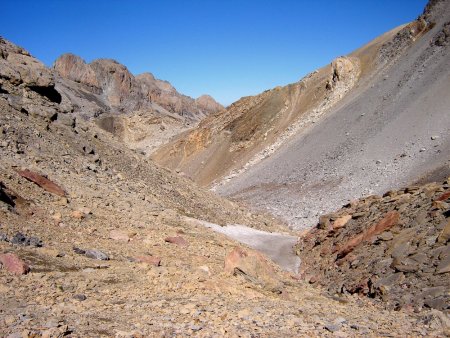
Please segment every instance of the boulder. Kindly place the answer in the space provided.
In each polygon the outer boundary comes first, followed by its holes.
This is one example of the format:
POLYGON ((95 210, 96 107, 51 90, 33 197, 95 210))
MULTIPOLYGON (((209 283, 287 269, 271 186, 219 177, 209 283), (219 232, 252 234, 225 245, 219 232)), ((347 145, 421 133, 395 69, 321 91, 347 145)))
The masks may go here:
POLYGON ((161 260, 162 259, 156 256, 142 255, 140 256, 138 256, 134 257, 134 260, 139 263, 145 263, 149 265, 156 266, 160 266, 161 260))
POLYGON ((278 278, 275 269, 268 259, 262 254, 256 251, 240 247, 236 247, 225 257, 224 269, 225 273, 233 275, 241 275, 247 280, 255 284, 263 286, 265 288, 278 292, 281 290, 282 284, 278 278))
POLYGON ((174 236, 176 237, 169 237, 165 238, 165 242, 177 245, 182 247, 186 247, 190 245, 189 244, 183 237, 179 236, 174 236))
POLYGON ((124 231, 114 229, 116 230, 111 230, 109 234, 109 238, 117 241, 128 242, 132 239, 131 238, 130 234, 124 231))
POLYGON ((15 254, 11 253, 7 253, 3 254, 0 254, 0 262, 6 270, 7 270, 11 273, 18 275, 21 275, 26 274, 30 271, 30 267, 22 260, 15 254))
POLYGON ((341 217, 340 217, 334 221, 332 225, 333 229, 338 229, 344 227, 352 217, 351 215, 346 215, 341 217))
POLYGON ((66 195, 66 192, 58 185, 47 178, 38 174, 38 173, 37 173, 27 169, 18 171, 19 175, 36 184, 45 190, 49 192, 57 195, 63 197, 66 195))
POLYGON ((448 221, 444 228, 439 235, 437 239, 437 242, 443 244, 447 243, 449 241, 450 237, 450 221, 448 221))
POLYGON ((102 260, 109 260, 109 256, 105 253, 99 250, 94 249, 90 249, 85 251, 85 256, 93 259, 102 260))

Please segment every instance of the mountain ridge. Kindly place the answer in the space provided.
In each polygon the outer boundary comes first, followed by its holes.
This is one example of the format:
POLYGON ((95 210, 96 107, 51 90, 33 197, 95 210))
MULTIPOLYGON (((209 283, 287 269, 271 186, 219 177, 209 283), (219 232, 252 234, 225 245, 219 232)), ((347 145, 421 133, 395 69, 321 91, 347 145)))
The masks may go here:
POLYGON ((81 57, 68 53, 60 56, 54 63, 52 67, 63 79, 68 79, 89 87, 94 95, 103 93, 105 101, 113 111, 131 111, 151 107, 151 103, 155 103, 167 110, 194 122, 209 114, 224 108, 211 97, 207 101, 191 98, 178 92, 168 81, 156 79, 151 73, 145 73, 134 76, 125 66, 114 60, 105 58, 96 59, 87 64, 81 57))
POLYGON ((175 139, 151 155, 158 163, 184 172, 201 185, 213 187, 218 193, 244 201, 259 210, 271 210, 295 227, 308 227, 313 225, 321 213, 330 212, 351 199, 405 185, 441 168, 440 179, 444 179, 449 171, 446 158, 448 151, 447 125, 445 83, 448 70, 446 59, 448 35, 446 23, 449 19, 449 4, 443 0, 429 4, 417 20, 393 29, 343 58, 338 58, 330 64, 308 75, 300 82, 266 91, 257 96, 244 98, 228 107, 224 113, 211 116, 200 123, 197 128, 175 139), (411 103, 419 96, 436 97, 426 108, 424 100, 419 103, 421 111, 411 103), (384 172, 390 180, 383 182, 377 173, 384 172), (399 136, 394 129, 403 130, 399 136), (351 163, 359 169, 352 170, 351 163), (426 125, 428 133, 420 125, 426 125))

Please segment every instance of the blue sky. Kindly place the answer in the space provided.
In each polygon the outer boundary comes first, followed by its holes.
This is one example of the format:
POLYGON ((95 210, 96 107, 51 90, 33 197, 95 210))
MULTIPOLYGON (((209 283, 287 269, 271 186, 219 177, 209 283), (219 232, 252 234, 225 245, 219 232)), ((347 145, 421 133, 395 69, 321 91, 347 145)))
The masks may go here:
POLYGON ((2 0, 2 20, 0 35, 23 47, 49 66, 62 53, 71 52, 80 56, 88 62, 103 57, 115 59, 127 66, 133 74, 149 71, 159 78, 170 81, 180 92, 195 98, 207 92, 223 104, 228 105, 243 96, 252 95, 276 86, 295 82, 308 73, 332 61, 335 57, 347 54, 379 35, 399 25, 415 19, 423 10, 427 0, 314 0, 209 0, 122 0, 40 0, 2 0))

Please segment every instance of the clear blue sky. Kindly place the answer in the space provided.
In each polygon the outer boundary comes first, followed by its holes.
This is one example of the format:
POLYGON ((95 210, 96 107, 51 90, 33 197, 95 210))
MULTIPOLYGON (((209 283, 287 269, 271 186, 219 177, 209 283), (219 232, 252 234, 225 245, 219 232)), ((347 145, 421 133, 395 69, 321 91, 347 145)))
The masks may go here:
POLYGON ((40 0, 1 0, 2 17, 0 35, 30 51, 37 58, 50 66, 61 53, 71 52, 80 56, 88 62, 103 57, 115 59, 127 66, 133 74, 150 71, 158 78, 170 81, 181 92, 194 98, 207 92, 226 106, 242 96, 256 94, 267 89, 297 81, 306 74, 332 61, 335 57, 347 54, 379 35, 399 25, 415 19, 423 10, 427 0, 270 0, 148 0, 40 0))

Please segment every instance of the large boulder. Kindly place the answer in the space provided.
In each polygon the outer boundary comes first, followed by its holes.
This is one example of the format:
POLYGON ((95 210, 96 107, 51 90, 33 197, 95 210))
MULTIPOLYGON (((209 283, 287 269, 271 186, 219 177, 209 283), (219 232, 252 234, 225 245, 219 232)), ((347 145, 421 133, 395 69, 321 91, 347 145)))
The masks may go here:
POLYGON ((7 253, 3 254, 0 254, 0 263, 3 267, 4 268, 11 273, 18 275, 21 275, 26 274, 30 271, 30 267, 22 260, 15 254, 11 253, 7 253))

